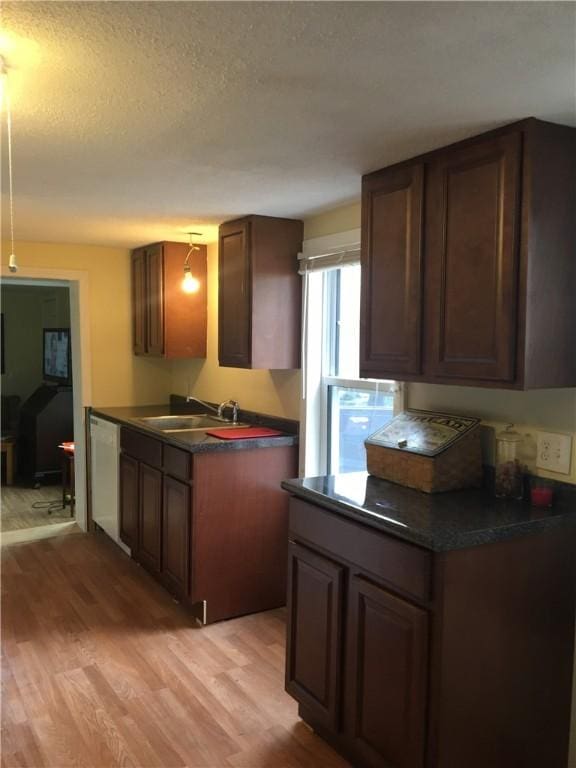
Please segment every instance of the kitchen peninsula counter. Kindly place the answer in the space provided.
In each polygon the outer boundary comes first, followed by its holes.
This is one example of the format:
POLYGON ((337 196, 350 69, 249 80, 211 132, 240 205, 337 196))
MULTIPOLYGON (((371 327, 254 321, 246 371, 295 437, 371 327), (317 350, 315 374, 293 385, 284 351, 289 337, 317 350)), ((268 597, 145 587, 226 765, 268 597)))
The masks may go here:
POLYGON ((567 762, 572 686, 576 568, 575 488, 558 484, 554 509, 536 509, 520 502, 497 500, 477 489, 428 495, 359 473, 284 481, 281 486, 290 493, 286 690, 298 701, 300 716, 357 768, 543 768, 565 768, 567 762))
MULTIPOLYGON (((285 604, 287 558, 288 496, 280 489, 281 480, 296 475, 298 465, 297 422, 240 411, 239 422, 285 430, 282 436, 231 440, 212 437, 203 431, 166 432, 138 420, 144 418, 170 416, 197 416, 199 410, 173 401, 171 405, 91 409, 89 421, 108 420, 118 425, 119 538, 137 562, 186 607, 202 625, 242 615, 277 608, 285 604)), ((226 427, 226 422, 207 429, 226 427)))
POLYGON ((282 487, 291 494, 338 514, 436 552, 448 551, 495 542, 565 526, 576 526, 576 487, 557 484, 554 508, 535 508, 524 502, 496 499, 486 491, 476 489, 429 494, 403 487, 369 475, 364 472, 283 481, 282 487))

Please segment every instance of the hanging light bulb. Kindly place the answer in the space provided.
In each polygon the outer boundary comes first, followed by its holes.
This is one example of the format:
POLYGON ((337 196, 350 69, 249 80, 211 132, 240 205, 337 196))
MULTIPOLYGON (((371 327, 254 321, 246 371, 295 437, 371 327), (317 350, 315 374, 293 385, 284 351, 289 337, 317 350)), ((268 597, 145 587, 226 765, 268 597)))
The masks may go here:
POLYGON ((189 250, 186 256, 184 264, 184 276, 181 285, 183 292, 190 294, 198 292, 200 288, 200 281, 192 274, 190 264, 190 258, 193 251, 201 250, 198 248, 200 247, 193 244, 193 237, 201 235, 199 233, 193 232, 189 234, 189 250))
POLYGON ((184 271, 184 277, 182 281, 182 290, 186 293, 197 293, 200 287, 200 283, 198 279, 192 275, 191 271, 189 266, 185 266, 184 271))

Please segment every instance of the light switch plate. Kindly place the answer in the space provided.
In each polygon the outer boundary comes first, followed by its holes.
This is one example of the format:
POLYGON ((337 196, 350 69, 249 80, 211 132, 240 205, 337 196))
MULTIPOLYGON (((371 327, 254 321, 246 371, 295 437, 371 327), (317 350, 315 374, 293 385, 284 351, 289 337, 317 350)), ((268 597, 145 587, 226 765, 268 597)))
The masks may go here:
POLYGON ((537 436, 537 450, 536 467, 550 471, 565 474, 570 474, 572 443, 572 436, 563 434, 543 432, 539 432, 537 436))

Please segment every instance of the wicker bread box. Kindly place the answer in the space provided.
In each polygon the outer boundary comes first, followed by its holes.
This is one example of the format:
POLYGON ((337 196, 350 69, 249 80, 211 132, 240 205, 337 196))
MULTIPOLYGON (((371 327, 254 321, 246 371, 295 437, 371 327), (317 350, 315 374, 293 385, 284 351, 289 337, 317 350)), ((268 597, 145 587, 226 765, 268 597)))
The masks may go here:
POLYGON ((481 486, 482 468, 479 419, 418 410, 406 410, 365 440, 368 472, 376 477, 430 493, 481 486))

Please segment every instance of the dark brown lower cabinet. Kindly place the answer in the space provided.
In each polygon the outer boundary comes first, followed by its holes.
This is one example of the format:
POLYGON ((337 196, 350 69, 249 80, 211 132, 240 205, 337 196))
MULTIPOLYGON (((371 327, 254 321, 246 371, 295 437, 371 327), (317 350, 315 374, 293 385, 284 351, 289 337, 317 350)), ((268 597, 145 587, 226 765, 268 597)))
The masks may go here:
POLYGON ((290 538, 286 689, 298 702, 301 717, 358 768, 567 768, 574 649, 574 617, 576 574, 576 527, 559 528, 442 553, 429 551, 295 497, 290 502, 289 534, 290 538))
POLYGON ((136 547, 138 539, 139 479, 139 467, 137 459, 125 454, 121 454, 119 469, 120 493, 120 538, 131 549, 136 547))
POLYGON ((191 514, 191 495, 189 485, 165 474, 163 492, 162 529, 162 579, 166 587, 178 597, 183 598, 189 593, 189 534, 191 514))
POLYGON ((140 514, 137 556, 140 563, 154 573, 159 573, 161 568, 162 516, 162 471, 140 462, 139 471, 140 497, 139 510, 140 514))
POLYGON ((348 645, 346 657, 347 691, 346 729, 353 744, 354 751, 362 757, 365 765, 375 768, 386 765, 402 768, 420 768, 424 763, 426 712, 428 637, 428 612, 397 597, 361 576, 351 575, 348 593, 348 645))
POLYGON ((288 535, 288 498, 280 487, 281 480, 297 475, 297 447, 289 446, 199 453, 195 454, 135 430, 122 427, 121 435, 120 474, 121 478, 120 523, 122 540, 131 548, 132 556, 178 599, 185 603, 196 618, 208 623, 285 605, 288 535))
POLYGON ((343 566, 292 542, 290 548, 288 578, 289 582, 288 599, 288 611, 290 618, 290 632, 287 645, 286 688, 293 696, 305 704, 318 720, 327 726, 338 729, 340 717, 341 671, 340 661, 342 648, 344 608, 343 601, 343 566))

